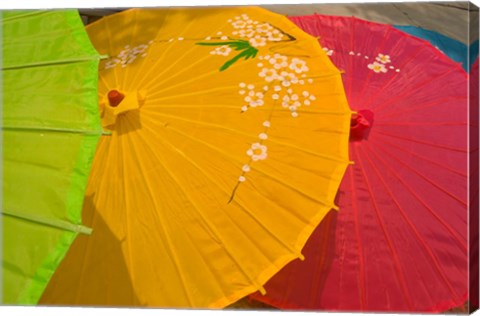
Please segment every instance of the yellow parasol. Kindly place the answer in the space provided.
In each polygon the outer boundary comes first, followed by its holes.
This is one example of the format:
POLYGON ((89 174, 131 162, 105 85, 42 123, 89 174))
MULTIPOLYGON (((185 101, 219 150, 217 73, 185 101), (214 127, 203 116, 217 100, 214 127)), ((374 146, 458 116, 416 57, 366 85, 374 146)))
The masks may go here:
POLYGON ((237 8, 179 9, 133 9, 104 18, 86 28, 97 51, 111 57, 100 64, 99 97, 103 126, 113 134, 101 138, 94 161, 85 199, 84 223, 95 230, 91 236, 78 238, 41 299, 43 304, 176 307, 223 307, 258 289, 274 274, 291 260, 302 257, 301 250, 310 234, 334 204, 334 198, 348 162, 348 141, 351 113, 345 97, 340 74, 315 39, 302 31, 284 17, 259 8, 241 7, 237 8))

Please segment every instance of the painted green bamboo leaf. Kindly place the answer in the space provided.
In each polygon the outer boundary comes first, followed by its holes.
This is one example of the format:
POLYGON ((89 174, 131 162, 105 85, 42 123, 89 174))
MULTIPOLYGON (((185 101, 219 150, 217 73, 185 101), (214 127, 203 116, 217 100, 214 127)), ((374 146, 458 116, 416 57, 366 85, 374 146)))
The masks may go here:
POLYGON ((233 58, 226 62, 220 69, 220 71, 223 71, 227 69, 237 61, 243 58, 246 60, 250 58, 254 58, 256 55, 258 51, 258 50, 252 47, 250 47, 250 48, 243 51, 237 55, 233 58))
POLYGON ((207 42, 209 43, 204 42, 196 43, 197 45, 206 46, 227 46, 231 48, 236 51, 242 51, 234 57, 226 62, 225 64, 220 67, 220 71, 223 71, 227 69, 236 62, 242 58, 246 60, 250 58, 255 58, 258 52, 257 48, 252 47, 248 41, 242 40, 235 40, 237 41, 219 42, 207 42))

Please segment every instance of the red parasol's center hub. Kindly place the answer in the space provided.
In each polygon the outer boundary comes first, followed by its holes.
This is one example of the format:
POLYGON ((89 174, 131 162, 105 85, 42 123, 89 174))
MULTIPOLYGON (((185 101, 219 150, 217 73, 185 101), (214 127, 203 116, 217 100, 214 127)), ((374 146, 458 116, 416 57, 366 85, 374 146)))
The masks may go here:
POLYGON ((107 96, 109 101, 110 106, 115 107, 117 107, 125 97, 125 95, 116 90, 113 90, 109 91, 107 96))
POLYGON ((371 127, 373 123, 373 112, 366 110, 361 110, 354 114, 353 114, 351 118, 350 131, 350 141, 359 141, 367 138, 371 127))

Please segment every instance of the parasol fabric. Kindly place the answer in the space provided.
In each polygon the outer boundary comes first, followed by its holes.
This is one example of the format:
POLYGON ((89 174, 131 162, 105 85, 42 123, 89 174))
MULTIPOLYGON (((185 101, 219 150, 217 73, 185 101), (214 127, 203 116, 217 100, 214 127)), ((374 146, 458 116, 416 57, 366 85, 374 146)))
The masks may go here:
POLYGON ((103 126, 113 134, 101 138, 94 161, 85 199, 85 221, 95 229, 93 235, 78 240, 57 272, 42 299, 43 304, 178 307, 223 307, 258 289, 275 273, 291 260, 302 256, 300 251, 308 237, 324 216, 334 205, 334 198, 348 162, 348 140, 351 112, 347 103, 340 74, 315 39, 302 31, 286 18, 259 8, 240 7, 201 9, 134 9, 106 17, 87 27, 95 48, 111 57, 100 64, 99 98, 103 126))
POLYGON ((352 119, 350 155, 355 164, 348 168, 338 195, 339 210, 333 238, 327 229, 320 227, 308 242, 304 250, 305 262, 294 261, 266 284, 267 295, 255 294, 253 298, 281 308, 354 311, 442 311, 464 303, 467 298, 468 277, 467 210, 468 109, 467 96, 467 75, 463 69, 427 42, 408 35, 390 26, 354 18, 315 15, 290 18, 309 34, 316 36, 337 67, 345 71, 343 78, 349 104, 357 113, 352 119))
POLYGON ((435 47, 452 59, 453 61, 461 63, 464 70, 469 71, 470 60, 474 60, 475 57, 468 53, 469 48, 466 44, 434 31, 426 29, 419 27, 407 25, 395 25, 394 27, 409 34, 428 41, 435 47))
POLYGON ((98 109, 98 71, 99 56, 92 46, 77 11, 3 11, 1 18, 3 33, 2 51, 3 103, 2 133, 3 137, 3 200, 1 213, 3 225, 3 242, 2 279, 4 304, 36 304, 56 268, 79 233, 90 234, 90 229, 82 225, 81 210, 88 177, 96 146, 102 131, 98 109))

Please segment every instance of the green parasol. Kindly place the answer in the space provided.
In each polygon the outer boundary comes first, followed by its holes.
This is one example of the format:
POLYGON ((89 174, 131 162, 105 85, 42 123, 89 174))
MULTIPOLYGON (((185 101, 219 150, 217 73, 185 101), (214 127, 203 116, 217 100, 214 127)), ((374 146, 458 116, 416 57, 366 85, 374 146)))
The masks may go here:
POLYGON ((35 304, 38 300, 58 265, 79 233, 90 234, 90 229, 83 226, 81 212, 86 184, 97 143, 102 132, 99 119, 97 89, 99 55, 92 46, 77 12, 73 10, 63 11, 5 11, 0 13, 0 27, 3 31, 3 40, 0 44, 3 57, 1 66, 3 110, 2 130, 3 144, 3 196, 1 218, 3 228, 2 281, 4 304, 35 304))

